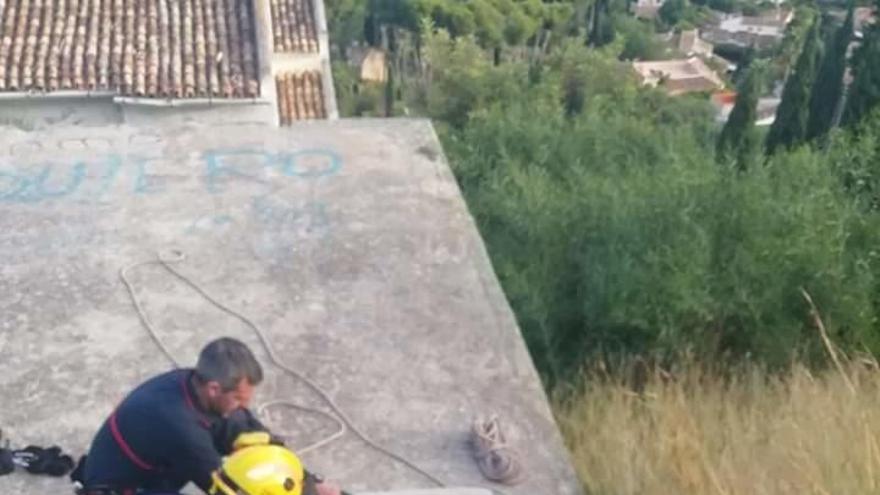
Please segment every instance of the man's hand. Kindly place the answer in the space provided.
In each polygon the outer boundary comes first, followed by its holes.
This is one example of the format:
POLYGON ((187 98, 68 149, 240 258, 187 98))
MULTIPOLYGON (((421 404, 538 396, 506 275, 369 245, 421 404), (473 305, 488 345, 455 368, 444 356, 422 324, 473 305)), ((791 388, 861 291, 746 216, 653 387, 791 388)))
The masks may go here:
POLYGON ((269 433, 261 431, 256 431, 252 432, 247 432, 239 434, 233 443, 232 450, 235 451, 248 447, 263 445, 269 445, 272 439, 269 433))
POLYGON ((317 495, 339 495, 342 493, 339 487, 334 484, 330 482, 325 481, 315 485, 317 495))

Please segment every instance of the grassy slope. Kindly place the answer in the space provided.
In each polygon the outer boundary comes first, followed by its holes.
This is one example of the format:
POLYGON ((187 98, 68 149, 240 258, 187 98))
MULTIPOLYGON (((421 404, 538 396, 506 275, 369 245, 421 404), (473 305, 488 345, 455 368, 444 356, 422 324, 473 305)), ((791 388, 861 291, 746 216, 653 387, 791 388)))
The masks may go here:
POLYGON ((746 371, 727 382, 691 371, 672 379, 661 372, 649 377, 641 395, 633 393, 631 387, 596 379, 568 400, 555 402, 557 417, 588 495, 625 495, 713 494, 740 495, 789 494, 871 494, 880 491, 880 380, 876 362, 850 365, 846 374, 831 372, 817 376, 798 366, 783 377, 771 378, 759 370, 746 371))

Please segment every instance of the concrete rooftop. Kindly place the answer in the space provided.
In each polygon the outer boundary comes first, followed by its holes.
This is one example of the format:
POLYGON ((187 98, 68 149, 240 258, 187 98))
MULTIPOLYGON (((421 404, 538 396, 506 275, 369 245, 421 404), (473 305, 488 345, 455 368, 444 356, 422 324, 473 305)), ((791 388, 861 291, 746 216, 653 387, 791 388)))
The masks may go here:
MULTIPOLYGON (((219 127, 59 127, 31 133, 8 128, 0 132, 0 359, 1 427, 16 446, 58 444, 78 457, 104 418, 134 385, 170 366, 141 326, 117 274, 122 267, 154 257, 157 250, 180 249, 189 257, 178 268, 217 298, 246 314, 263 328, 286 361, 323 386, 364 432, 455 486, 487 487, 468 450, 470 421, 478 414, 499 412, 529 471, 526 483, 501 489, 511 495, 580 493, 533 365, 430 123, 410 120, 374 121, 307 122, 283 130, 250 125, 219 127)), ((269 375, 256 402, 284 398, 327 409, 313 392, 271 366, 249 328, 215 308, 157 266, 144 266, 130 273, 144 307, 178 360, 191 365, 204 342, 221 335, 237 336, 257 349, 269 375)), ((431 488, 430 482, 349 435, 303 457, 307 465, 355 492, 431 488)), ((294 432, 289 444, 295 449, 333 431, 326 418, 274 408, 266 420, 274 429, 294 432)), ((67 482, 20 473, 0 478, 1 494, 52 495, 68 493, 67 482)))

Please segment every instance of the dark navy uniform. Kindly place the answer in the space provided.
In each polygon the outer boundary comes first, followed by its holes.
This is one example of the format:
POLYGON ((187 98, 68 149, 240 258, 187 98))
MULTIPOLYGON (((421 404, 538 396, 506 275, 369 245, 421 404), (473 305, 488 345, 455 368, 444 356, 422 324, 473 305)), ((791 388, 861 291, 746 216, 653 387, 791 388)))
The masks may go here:
POLYGON ((111 493, 175 493, 190 481, 206 492, 211 486, 211 473, 221 465, 221 457, 231 453, 233 442, 243 432, 266 431, 265 427, 246 409, 237 410, 225 418, 201 409, 192 386, 193 369, 173 370, 153 378, 136 388, 119 406, 98 431, 85 462, 82 478, 86 493, 104 490, 111 493))

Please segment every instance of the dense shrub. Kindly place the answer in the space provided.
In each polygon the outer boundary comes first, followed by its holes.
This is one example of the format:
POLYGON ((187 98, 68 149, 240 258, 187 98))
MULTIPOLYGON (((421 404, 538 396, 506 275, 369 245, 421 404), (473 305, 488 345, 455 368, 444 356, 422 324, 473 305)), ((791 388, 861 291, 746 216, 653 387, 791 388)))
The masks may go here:
MULTIPOLYGON (((709 362, 749 360, 780 368, 796 356, 815 363, 825 360, 814 322, 800 289, 806 290, 815 301, 835 343, 847 350, 880 351, 877 318, 880 313, 877 249, 880 239, 877 206, 880 202, 880 116, 850 134, 835 134, 825 150, 780 151, 769 160, 752 155, 736 170, 720 165, 713 152, 719 130, 705 96, 670 98, 660 91, 639 87, 630 67, 619 60, 632 38, 625 33, 603 49, 586 49, 584 39, 554 39, 552 45, 523 47, 499 66, 476 36, 453 37, 424 22, 418 34, 418 57, 409 62, 410 72, 399 78, 404 113, 432 117, 537 365, 549 384, 564 380, 589 361, 637 355, 663 361, 687 353, 709 362)), ((336 84, 347 114, 375 114, 382 92, 353 83, 354 75, 341 70, 336 84)))
POLYGON ((785 364, 796 355, 809 359, 822 358, 818 335, 799 289, 804 288, 813 296, 836 342, 854 348, 880 349, 874 328, 876 222, 841 185, 840 176, 824 154, 807 150, 780 155, 766 166, 755 164, 742 173, 717 166, 712 156, 708 114, 694 111, 693 103, 631 88, 618 80, 617 97, 604 103, 602 94, 588 96, 583 114, 567 119, 555 98, 522 98, 473 116, 463 130, 445 134, 446 149, 539 367, 550 381, 566 376, 590 358, 637 354, 669 359, 688 349, 708 359, 750 357, 773 366, 785 364), (664 110, 641 113, 651 104, 664 110))

